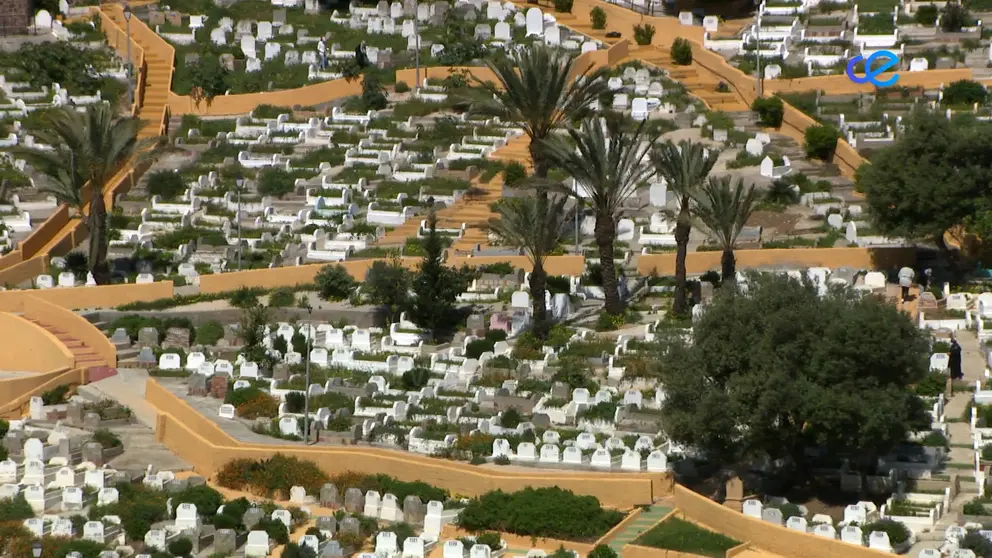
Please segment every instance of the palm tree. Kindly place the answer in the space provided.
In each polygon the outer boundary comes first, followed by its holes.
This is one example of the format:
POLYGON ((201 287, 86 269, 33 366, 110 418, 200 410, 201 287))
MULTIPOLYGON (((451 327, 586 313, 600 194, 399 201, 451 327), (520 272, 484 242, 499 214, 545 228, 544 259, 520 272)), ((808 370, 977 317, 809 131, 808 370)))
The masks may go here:
POLYGON ((522 249, 532 264, 532 269, 529 279, 530 292, 532 297, 533 331, 540 339, 544 338, 549 328, 545 296, 547 276, 544 266, 546 259, 559 244, 566 234, 567 225, 565 208, 566 198, 537 196, 533 199, 527 198, 504 198, 498 205, 497 212, 500 218, 493 218, 489 225, 490 229, 502 242, 522 249))
POLYGON ((582 122, 579 128, 569 127, 568 132, 570 142, 559 136, 543 142, 543 152, 549 163, 565 170, 574 180, 574 186, 567 193, 578 201, 588 197, 596 219, 594 235, 599 250, 606 311, 614 315, 623 313, 623 302, 619 296, 617 276, 614 261, 614 246, 617 234, 617 223, 624 211, 624 205, 637 191, 640 186, 655 175, 655 170, 649 163, 649 155, 654 147, 656 139, 647 137, 644 121, 631 131, 624 129, 622 120, 615 118, 591 118, 582 122))
POLYGON ((40 189, 54 195, 58 201, 74 208, 82 215, 88 208, 89 250, 89 266, 95 280, 99 285, 109 283, 109 267, 106 260, 108 243, 107 212, 103 189, 104 185, 117 171, 120 164, 136 151, 139 120, 131 117, 117 117, 110 105, 89 105, 83 113, 68 107, 51 113, 44 128, 33 132, 36 139, 41 143, 53 146, 54 150, 31 148, 19 148, 12 150, 14 154, 26 160, 35 170, 49 178, 40 189))
POLYGON ((723 251, 721 259, 721 276, 724 283, 735 281, 736 275, 734 251, 739 234, 759 204, 759 196, 753 185, 745 187, 743 179, 738 178, 737 182, 731 186, 731 177, 726 176, 718 178, 711 178, 694 196, 695 206, 694 210, 695 216, 717 240, 723 251))
POLYGON ((549 166, 540 151, 541 141, 550 137, 553 132, 564 124, 586 113, 591 103, 607 90, 605 76, 607 72, 606 68, 580 70, 575 64, 575 58, 565 51, 551 48, 543 44, 536 44, 523 49, 513 56, 495 57, 486 61, 486 65, 496 76, 498 83, 476 80, 489 95, 485 99, 472 101, 471 111, 477 114, 499 117, 504 122, 519 122, 530 140, 529 150, 534 167, 534 176, 540 179, 547 178, 549 166))
POLYGON ((651 155, 658 174, 666 180, 668 189, 677 196, 678 209, 674 234, 677 246, 675 275, 676 279, 676 288, 673 307, 674 314, 683 315, 688 311, 685 289, 686 285, 686 263, 687 249, 691 228, 693 195, 701 188, 712 169, 718 157, 718 151, 698 143, 683 140, 677 145, 670 141, 663 144, 651 155))

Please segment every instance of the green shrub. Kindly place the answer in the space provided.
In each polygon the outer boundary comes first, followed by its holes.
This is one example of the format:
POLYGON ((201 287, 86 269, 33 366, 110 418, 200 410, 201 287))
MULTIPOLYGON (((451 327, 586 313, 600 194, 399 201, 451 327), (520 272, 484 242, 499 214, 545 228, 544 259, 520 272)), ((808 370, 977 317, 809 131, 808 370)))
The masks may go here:
POLYGON ((116 434, 109 430, 104 428, 101 428, 93 432, 92 441, 99 443, 105 449, 121 446, 122 442, 116 434))
POLYGON ((174 200, 186 191, 186 185, 181 175, 177 172, 169 170, 161 170, 149 174, 147 181, 147 191, 153 196, 160 196, 164 200, 174 200))
POLYGON ((882 531, 888 534, 890 543, 894 546, 901 544, 907 541, 909 537, 909 530, 903 523, 889 519, 882 519, 862 526, 862 531, 866 545, 870 534, 872 531, 882 531))
POLYGON ((522 421, 521 413, 515 408, 511 407, 504 410, 501 415, 500 420, 500 425, 504 428, 516 428, 522 421))
POLYGON ((354 472, 346 472, 333 477, 329 482, 334 483, 342 492, 350 488, 358 488, 365 492, 373 489, 381 494, 389 493, 395 495, 398 501, 403 501, 406 497, 411 495, 419 497, 422 502, 428 502, 434 500, 443 502, 448 500, 449 495, 448 491, 423 482, 416 481, 412 482, 406 482, 384 474, 371 475, 354 472))
POLYGON ((824 160, 830 160, 835 152, 838 141, 838 132, 836 128, 829 124, 818 124, 808 127, 805 131, 805 149, 808 156, 824 160))
POLYGON ((676 518, 669 518, 643 534, 634 543, 639 545, 672 550, 704 556, 723 558, 728 550, 742 543, 719 533, 713 532, 686 521, 676 518))
POLYGON ((326 265, 322 267, 315 277, 315 281, 320 298, 324 300, 333 301, 344 300, 350 297, 359 284, 341 264, 336 265, 326 265))
POLYGON ((230 295, 229 302, 233 307, 240 308, 250 308, 258 304, 258 298, 255 292, 247 287, 242 287, 230 295))
POLYGON ((587 556, 587 558, 619 558, 618 554, 609 546, 604 544, 600 544, 595 547, 587 556))
POLYGON ((992 541, 986 538, 976 531, 969 531, 959 544, 959 549, 965 549, 972 550, 978 558, 983 558, 992 557, 992 541))
POLYGON ((216 476, 216 482, 223 487, 238 490, 248 490, 257 495, 280 495, 284 498, 288 498, 290 489, 294 486, 303 486, 308 493, 317 493, 329 477, 313 462, 281 454, 277 454, 265 460, 241 459, 231 460, 222 467, 216 476))
POLYGON ((196 505, 197 513, 202 516, 209 518, 215 515, 218 509, 224 502, 224 497, 216 490, 206 485, 189 486, 172 496, 172 505, 174 510, 182 503, 188 503, 196 505))
POLYGON ((943 341, 934 341, 931 349, 932 353, 946 353, 950 351, 950 343, 943 341))
POLYGON ((188 556, 192 552, 193 546, 191 541, 184 537, 180 537, 168 544, 168 550, 173 556, 180 557, 188 556))
POLYGON ((470 501, 458 519, 460 527, 473 532, 484 531, 498 531, 533 537, 547 537, 568 540, 594 540, 606 532, 623 518, 622 512, 602 508, 598 500, 591 496, 580 496, 557 487, 541 488, 528 488, 512 493, 492 491, 470 501))
POLYGON ((290 542, 283 549, 281 556, 283 558, 315 558, 316 555, 312 549, 308 546, 290 542))
MULTIPOLYGON (((678 65, 691 65, 693 58, 691 43, 688 39, 681 37, 677 37, 673 42, 670 53, 673 64, 678 65)), ((651 44, 649 39, 648 43, 643 44, 651 44)), ((653 28, 651 34, 653 37, 653 28)), ((635 28, 635 35, 636 33, 636 26, 635 28)))
POLYGON ((401 382, 404 390, 411 391, 419 390, 427 385, 428 381, 430 378, 430 372, 426 369, 421 367, 417 367, 402 373, 401 382))
POLYGON ((779 128, 782 123, 784 115, 784 107, 782 99, 778 97, 760 97, 753 102, 751 109, 757 113, 761 124, 766 127, 779 128))
POLYGON ((18 493, 15 497, 0 500, 0 523, 11 521, 22 521, 34 517, 34 513, 31 507, 27 502, 24 493, 18 493))
POLYGON ((4 438, 4 437, 9 430, 9 422, 4 419, 0 419, 0 439, 4 438))
POLYGON ((43 392, 41 395, 44 405, 56 405, 64 403, 72 385, 66 384, 65 384, 54 387, 53 389, 43 392))
POLYGON ((292 289, 288 287, 281 287, 272 291, 269 296, 268 303, 268 307, 288 307, 293 305, 295 301, 295 295, 292 289))
POLYGON ((362 102, 367 110, 380 110, 385 109, 388 105, 388 101, 385 90, 382 86, 378 78, 373 74, 365 74, 362 84, 362 102))
POLYGON ((285 395, 284 401, 286 405, 286 411, 292 413, 299 413, 304 410, 306 402, 306 397, 303 392, 291 391, 285 395))
POLYGON ((590 16, 592 28, 596 30, 603 30, 606 28, 607 20, 607 14, 601 7, 597 6, 590 11, 590 16))
POLYGON ((556 12, 561 13, 571 13, 573 5, 573 0, 554 0, 554 7, 556 12))
POLYGON ((399 81, 395 83, 394 89, 396 93, 406 93, 411 90, 410 86, 404 81, 399 81))
POLYGON ((272 196, 280 198, 293 192, 295 188, 295 177, 290 172, 278 167, 271 166, 265 168, 259 172, 257 188, 258 193, 263 196, 272 196))
POLYGON ((502 542, 500 534, 496 532, 485 532, 477 535, 475 541, 477 544, 481 544, 489 546, 491 550, 495 551, 501 548, 502 542))
POLYGON ((914 392, 918 395, 924 397, 935 397, 944 392, 946 386, 947 376, 938 372, 931 371, 918 383, 914 387, 914 392))
POLYGON ((508 187, 512 187, 518 184, 527 178, 527 174, 526 169, 523 164, 517 161, 512 161, 506 165, 503 171, 503 176, 504 184, 508 187))
POLYGON ((482 339, 477 339, 470 342, 466 345, 465 352, 465 358, 471 358, 478 359, 481 354, 488 351, 493 351, 494 345, 495 342, 484 338, 482 339))
MULTIPOLYGON (((977 497, 964 504, 961 512, 965 515, 979 516, 992 515, 988 509, 984 505, 988 503, 987 499, 981 497, 977 497)), ((983 455, 982 459, 985 460, 985 453, 983 449, 983 455)))
POLYGON ((500 275, 505 275, 514 273, 516 270, 513 265, 508 262, 495 262, 497 263, 487 264, 476 267, 476 270, 480 273, 488 273, 500 275))
POLYGON ((654 26, 650 24, 639 24, 634 26, 634 37, 637 44, 642 46, 649 45, 652 43, 656 30, 654 26))
POLYGON ((960 80, 952 83, 943 89, 943 96, 941 102, 945 105, 961 105, 984 104, 988 97, 988 93, 985 87, 981 83, 971 80, 960 80))
POLYGON ((935 24, 939 14, 938 8, 933 4, 929 4, 917 7, 914 18, 917 23, 924 26, 932 26, 935 24))
POLYGON ((215 345, 224 335, 224 327, 217 321, 209 321, 196 329, 195 338, 195 343, 202 345, 215 345))

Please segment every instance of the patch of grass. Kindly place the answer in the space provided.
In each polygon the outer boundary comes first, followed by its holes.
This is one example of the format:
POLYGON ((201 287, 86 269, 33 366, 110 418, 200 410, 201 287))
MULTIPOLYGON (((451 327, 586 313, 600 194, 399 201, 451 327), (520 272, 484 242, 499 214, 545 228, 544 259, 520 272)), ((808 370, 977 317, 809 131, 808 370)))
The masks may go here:
POLYGON ((676 518, 670 518, 640 536, 634 543, 639 545, 673 550, 717 558, 723 558, 728 550, 742 543, 724 535, 707 530, 690 522, 676 518))

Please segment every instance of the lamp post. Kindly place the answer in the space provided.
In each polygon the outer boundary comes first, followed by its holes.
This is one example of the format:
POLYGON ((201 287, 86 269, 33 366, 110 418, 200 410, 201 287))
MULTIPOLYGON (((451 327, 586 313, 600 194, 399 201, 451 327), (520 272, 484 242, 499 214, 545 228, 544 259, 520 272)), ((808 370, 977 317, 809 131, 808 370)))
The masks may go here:
MULTIPOLYGON (((416 82, 414 89, 415 93, 421 87, 420 70, 420 47, 419 24, 419 19, 416 12, 414 18, 415 48, 415 62, 416 72, 415 76, 416 82)), ((419 14, 419 2, 414 2, 415 9, 419 14)))
POLYGON ((756 45, 756 51, 755 49, 756 56, 757 78, 757 97, 762 97, 762 79, 761 58, 760 51, 761 47, 760 42, 760 37, 761 15, 759 13, 756 19, 755 29, 756 45))
POLYGON ((126 43, 127 55, 127 69, 128 91, 128 98, 131 103, 133 103, 133 99, 132 66, 131 46, 130 27, 130 21, 132 14, 130 4, 124 3, 123 8, 123 16, 125 20, 126 33, 127 39, 126 43))
POLYGON ((242 207, 241 204, 241 192, 243 188, 244 181, 243 177, 236 180, 237 194, 237 203, 238 207, 236 216, 238 231, 238 269, 240 272, 242 265, 242 237, 241 214, 242 207))
POLYGON ((310 374, 310 354, 312 350, 313 337, 312 334, 312 306, 308 300, 305 307, 308 313, 308 322, 306 335, 307 347, 305 370, 305 384, 304 431, 304 441, 305 445, 310 443, 309 396, 310 374))
POLYGON ((40 558, 43 551, 43 547, 41 542, 34 542, 32 545, 32 554, 34 558, 40 558))

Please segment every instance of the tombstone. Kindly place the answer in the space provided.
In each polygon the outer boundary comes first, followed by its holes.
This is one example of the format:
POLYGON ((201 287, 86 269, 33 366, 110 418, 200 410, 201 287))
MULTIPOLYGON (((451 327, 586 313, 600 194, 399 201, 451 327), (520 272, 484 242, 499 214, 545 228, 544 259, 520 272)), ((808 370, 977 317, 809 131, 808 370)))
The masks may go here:
POLYGON ((217 529, 214 534, 214 553, 216 554, 233 555, 237 546, 237 541, 236 532, 231 529, 217 529))
POLYGON ((770 64, 772 65, 765 66, 763 70, 764 72, 764 78, 770 80, 779 78, 781 76, 782 70, 781 66, 777 64, 770 64))
POLYGON ((836 539, 836 532, 833 526, 828 524, 816 524, 813 529, 813 535, 833 540, 836 539))
POLYGON ((255 38, 249 35, 241 36, 240 45, 241 49, 246 58, 256 58, 256 49, 255 38))
POLYGON ((891 553, 893 551, 888 534, 882 531, 874 531, 869 534, 868 543, 869 548, 891 553))
POLYGON ((276 58, 280 55, 281 51, 281 47, 280 43, 270 42, 266 43, 264 51, 264 59, 267 61, 276 58))
POLYGON ((319 498, 320 505, 326 507, 336 507, 339 503, 339 496, 337 486, 331 483, 325 483, 321 488, 319 498))
POLYGON ((142 327, 138 333, 138 345, 144 347, 158 347, 159 339, 159 335, 157 329, 153 327, 142 327))
POLYGON ((261 61, 256 58, 248 58, 246 61, 245 71, 249 73, 253 73, 261 71, 261 61))
MULTIPOLYGON (((219 60, 221 65, 228 71, 234 72, 235 68, 235 58, 233 54, 229 53, 224 53, 219 56, 219 60)), ((227 339, 227 336, 224 337, 227 339)))
POLYGON ((863 531, 857 526, 845 526, 841 532, 841 541, 846 542, 853 544, 863 545, 863 531))
POLYGON ((679 20, 681 25, 686 26, 690 26, 694 25, 694 17, 692 12, 683 11, 679 13, 679 20))
POLYGON ((403 502, 403 521, 412 525, 418 525, 423 524, 425 513, 424 505, 418 496, 414 495, 408 495, 403 502))
POLYGON ((763 506, 761 502, 757 500, 745 500, 742 505, 742 513, 746 516, 759 519, 762 519, 763 506))
POLYGON ((249 531, 258 524, 264 517, 264 512, 261 508, 253 507, 245 511, 242 517, 242 522, 249 531))
POLYGON ((339 533, 358 534, 360 530, 360 523, 357 517, 349 516, 342 519, 339 523, 339 533))
POLYGON ((259 42, 263 42, 267 41, 273 37, 273 24, 270 22, 262 21, 257 24, 257 39, 259 42))
POLYGON ((492 37, 492 30, 488 23, 480 23, 475 26, 474 32, 474 36, 476 40, 481 41, 489 41, 492 37))
POLYGON ((350 513, 360 513, 363 511, 364 503, 364 496, 359 488, 349 488, 345 493, 345 498, 344 503, 346 511, 350 513))
POLYGON ((929 64, 928 59, 918 57, 911 60, 909 66, 909 71, 912 72, 927 71, 929 68, 929 64))
POLYGON ((526 15, 526 36, 536 36, 541 37, 544 33, 544 21, 543 14, 539 8, 532 7, 527 10, 526 15))
POLYGON ((781 526, 783 522, 783 516, 781 510, 774 508, 764 508, 761 512, 761 519, 770 523, 772 523, 778 526, 781 526))
POLYGON ((284 55, 284 64, 288 66, 296 65, 300 63, 300 55, 298 51, 294 50, 287 50, 284 55))
POLYGON ((287 510, 283 509, 279 509, 272 512, 271 519, 275 521, 280 521, 284 523, 288 529, 292 529, 292 518, 291 513, 287 510))
POLYGON ((764 151, 764 145, 756 138, 748 139, 745 145, 745 151, 750 155, 757 157, 762 155, 764 151))
POLYGON ((51 14, 46 10, 43 9, 38 11, 34 18, 34 24, 36 28, 41 29, 48 29, 52 27, 53 20, 51 14))
POLYGON ((244 548, 244 554, 246 558, 250 558, 254 557, 263 558, 267 557, 269 552, 269 539, 268 534, 264 531, 249 531, 246 544, 244 548))

